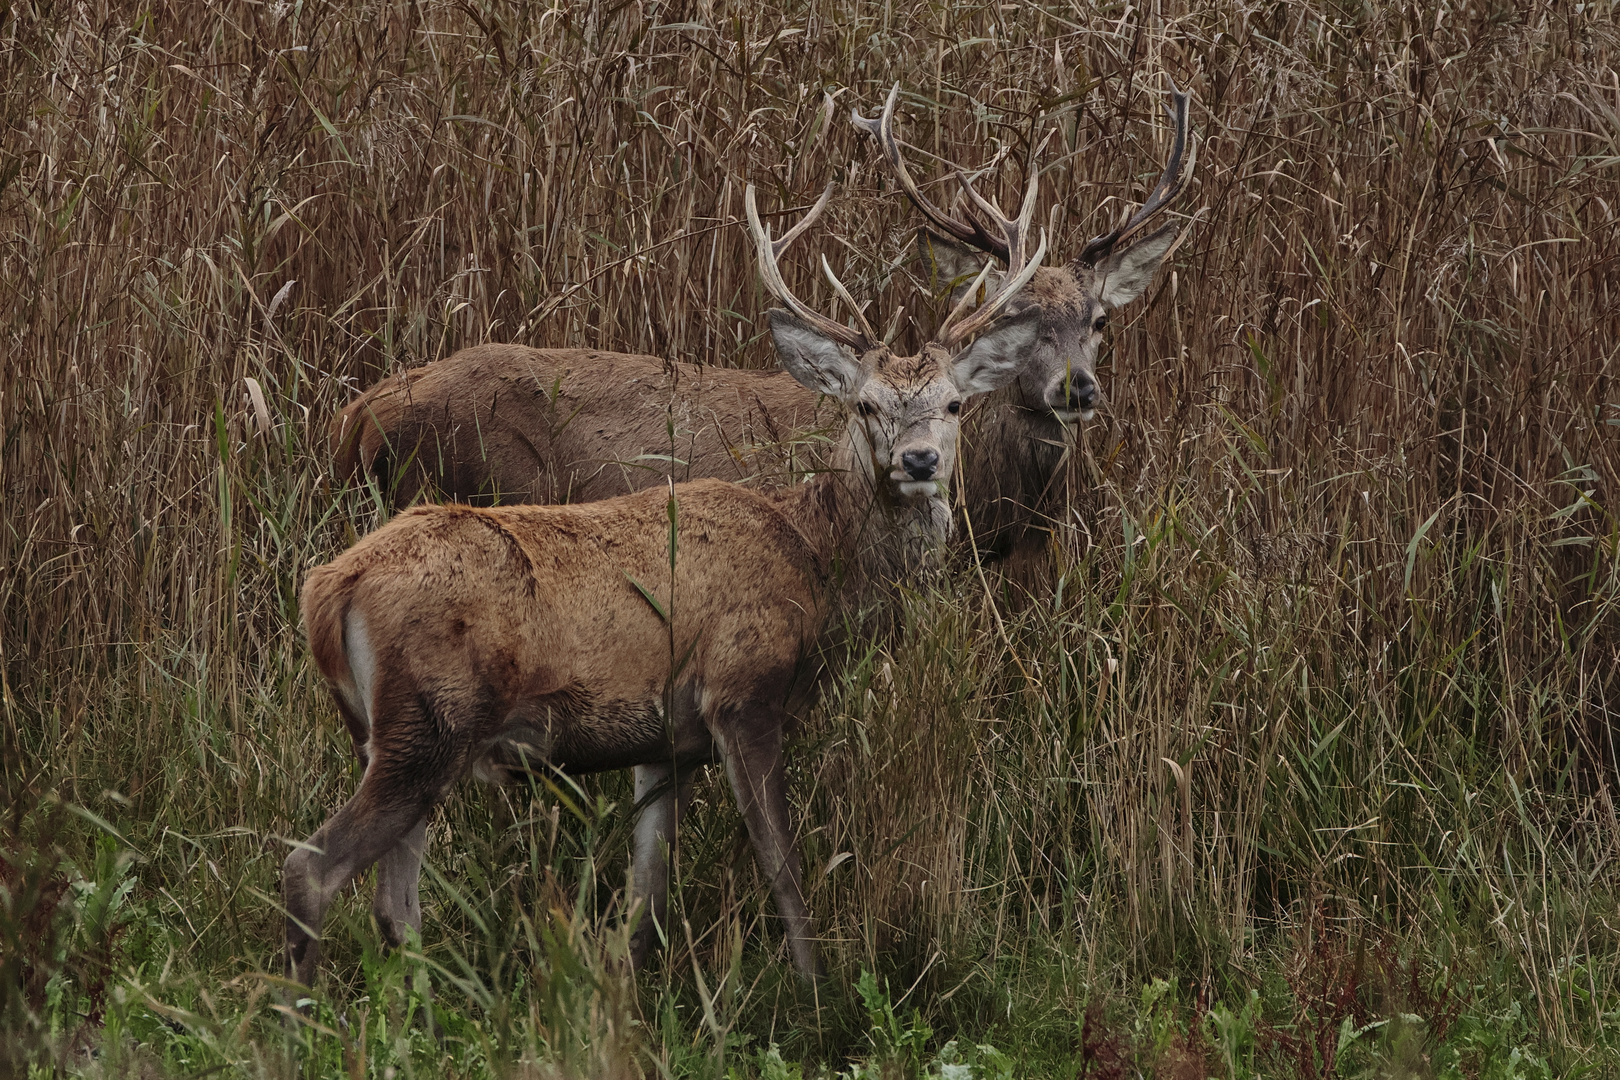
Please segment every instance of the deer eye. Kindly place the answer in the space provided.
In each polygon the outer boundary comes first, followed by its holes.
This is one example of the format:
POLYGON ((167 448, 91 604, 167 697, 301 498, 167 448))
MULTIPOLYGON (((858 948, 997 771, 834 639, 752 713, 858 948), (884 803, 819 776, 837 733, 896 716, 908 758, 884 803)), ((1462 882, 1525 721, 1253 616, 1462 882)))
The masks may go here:
POLYGON ((869 418, 875 415, 876 410, 871 404, 865 401, 861 401, 856 404, 856 412, 863 417, 869 418))
POLYGON ((962 404, 960 400, 952 400, 947 406, 947 412, 953 415, 959 414, 962 404))
POLYGON ((1093 329, 1095 333, 1101 333, 1106 327, 1109 319, 1104 315, 1097 318, 1093 324, 1093 329))

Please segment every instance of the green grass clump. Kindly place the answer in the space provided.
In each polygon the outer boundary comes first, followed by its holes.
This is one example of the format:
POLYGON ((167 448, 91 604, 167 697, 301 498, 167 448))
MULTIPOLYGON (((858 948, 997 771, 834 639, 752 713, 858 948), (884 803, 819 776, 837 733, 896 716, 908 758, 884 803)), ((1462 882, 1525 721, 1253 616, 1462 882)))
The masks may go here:
MULTIPOLYGON (((1620 106, 1612 5, 1197 1, 1183 5, 807 4, 181 3, 0 3, 0 1075, 698 1077, 1598 1077, 1620 1072, 1615 709, 1620 696, 1619 395, 1620 106), (431 826, 422 940, 393 955, 379 948, 364 882, 333 911, 324 986, 292 1017, 279 978, 281 860, 354 788, 357 769, 296 628, 301 575, 385 519, 377 492, 333 485, 326 424, 359 384, 482 341, 612 348, 750 368, 772 364, 739 193, 752 180, 789 208, 838 178, 822 246, 879 317, 905 304, 900 347, 919 342, 936 322, 908 268, 915 218, 843 116, 900 83, 919 174, 1005 157, 979 184, 1010 206, 1031 147, 1052 130, 1042 182, 1056 253, 1073 253, 1148 194, 1166 143, 1162 74, 1193 91, 1200 152, 1180 248, 1147 298, 1118 314, 1099 377, 1109 402, 1071 452, 1049 559, 952 576, 901 597, 891 629, 857 639, 793 748, 792 788, 829 978, 813 991, 795 982, 724 782, 704 780, 682 835, 671 947, 648 972, 629 978, 614 903, 626 880, 631 792, 624 776, 458 794, 431 826)), ((799 296, 828 300, 809 256, 788 269, 799 296)))

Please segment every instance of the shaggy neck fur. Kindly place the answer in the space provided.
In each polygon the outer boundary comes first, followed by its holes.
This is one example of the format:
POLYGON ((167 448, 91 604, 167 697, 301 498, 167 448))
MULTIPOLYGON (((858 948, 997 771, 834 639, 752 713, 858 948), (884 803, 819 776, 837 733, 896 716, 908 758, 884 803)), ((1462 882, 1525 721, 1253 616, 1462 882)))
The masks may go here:
POLYGON ((1027 406, 1021 386, 1014 385, 969 403, 963 423, 963 488, 972 498, 962 502, 971 512, 972 536, 979 551, 1002 558, 1034 531, 1042 530, 1064 493, 1065 476, 1060 463, 1076 435, 1041 406, 1027 406))
POLYGON ((776 496, 780 506, 812 546, 822 567, 848 582, 878 585, 909 579, 934 564, 952 529, 951 510, 942 486, 930 497, 901 497, 877 463, 862 460, 853 432, 848 432, 833 454, 832 468, 776 496))

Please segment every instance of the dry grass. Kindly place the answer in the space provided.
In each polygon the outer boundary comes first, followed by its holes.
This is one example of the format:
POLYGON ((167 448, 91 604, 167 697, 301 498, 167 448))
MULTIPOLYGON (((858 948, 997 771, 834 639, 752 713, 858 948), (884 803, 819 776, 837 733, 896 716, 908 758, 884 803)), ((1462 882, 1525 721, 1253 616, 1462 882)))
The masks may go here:
MULTIPOLYGON (((1601 5, 1242 3, 1152 6, 577 4, 12 3, 0 6, 0 490, 0 673, 8 792, 18 807, 48 788, 111 822, 139 857, 129 898, 153 929, 124 934, 130 983, 253 1044, 264 999, 246 973, 273 965, 279 836, 305 835, 350 785, 348 753, 305 663, 293 605, 301 572, 380 519, 366 492, 328 490, 325 423, 358 384, 484 340, 616 348, 721 364, 770 364, 752 258, 738 220, 746 181, 772 188, 767 205, 800 206, 831 177, 844 182, 822 244, 857 295, 934 323, 905 270, 913 218, 844 117, 903 82, 911 140, 959 163, 1006 151, 1001 193, 1012 196, 1032 137, 1056 127, 1044 188, 1068 252, 1146 193, 1165 141, 1162 72, 1194 91, 1201 151, 1188 238, 1159 287, 1115 320, 1103 416, 1086 430, 1052 570, 1032 596, 974 575, 907 603, 907 632, 855 655, 795 757, 817 905, 840 989, 817 1011, 772 974, 773 931, 747 928, 763 903, 725 798, 700 799, 681 888, 693 934, 629 1005, 602 967, 597 998, 524 997, 562 953, 535 945, 516 984, 494 958, 474 965, 491 989, 467 1015, 508 1017, 546 1060, 570 1062, 549 1023, 594 1031, 639 1008, 670 1070, 711 1069, 730 1029, 834 1060, 858 1040, 847 985, 862 965, 882 971, 943 1030, 1028 1044, 1027 1068, 1073 1057, 1087 1002, 1126 1002, 1162 974, 1192 1011, 1258 988, 1293 1071, 1316 1076, 1285 1022, 1322 941, 1390 940, 1452 975, 1483 1017, 1519 1007, 1528 1041, 1567 1067, 1614 1065, 1616 762, 1620 289, 1620 87, 1612 9, 1601 5)), ((607 883, 623 850, 622 813, 544 821, 550 805, 469 792, 440 824, 430 956, 501 954, 474 923, 550 894, 573 942, 595 919, 576 854, 593 851, 607 883)), ((1123 1021, 1147 1063, 1189 1053, 1146 1003, 1123 1021)), ((60 848, 83 880, 123 880, 80 834, 60 848)), ((824 295, 808 257, 793 260, 801 295, 824 295)), ((17 816, 6 842, 38 837, 36 819, 17 816)))

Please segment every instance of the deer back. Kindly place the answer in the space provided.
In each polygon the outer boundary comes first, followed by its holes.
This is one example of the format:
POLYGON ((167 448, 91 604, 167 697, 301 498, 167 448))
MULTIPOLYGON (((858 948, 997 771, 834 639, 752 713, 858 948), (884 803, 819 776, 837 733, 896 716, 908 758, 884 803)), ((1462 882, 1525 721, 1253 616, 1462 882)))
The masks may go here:
POLYGON ((463 350, 447 358, 382 380, 346 406, 332 426, 337 473, 347 479, 369 474, 389 489, 396 508, 436 496, 469 503, 543 503, 595 501, 669 482, 711 477, 746 482, 786 483, 794 473, 820 467, 834 411, 785 374, 691 365, 647 356, 585 350, 541 350, 512 345, 486 345, 463 350))
MULTIPOLYGON (((493 345, 472 348, 380 381, 346 406, 332 427, 337 473, 343 478, 375 477, 398 509, 438 497, 474 504, 502 503, 589 502, 655 486, 707 477, 779 485, 798 472, 826 466, 829 436, 835 429, 832 407, 786 374, 668 363, 655 357, 586 350, 545 350, 493 345), (676 450, 670 453, 669 420, 675 420, 676 450)), ((966 540, 969 525, 979 550, 999 556, 1040 526, 1061 494, 1054 479, 1063 455, 1061 426, 1026 406, 1023 388, 1013 385, 971 403, 962 428, 962 471, 956 536, 966 540)))

